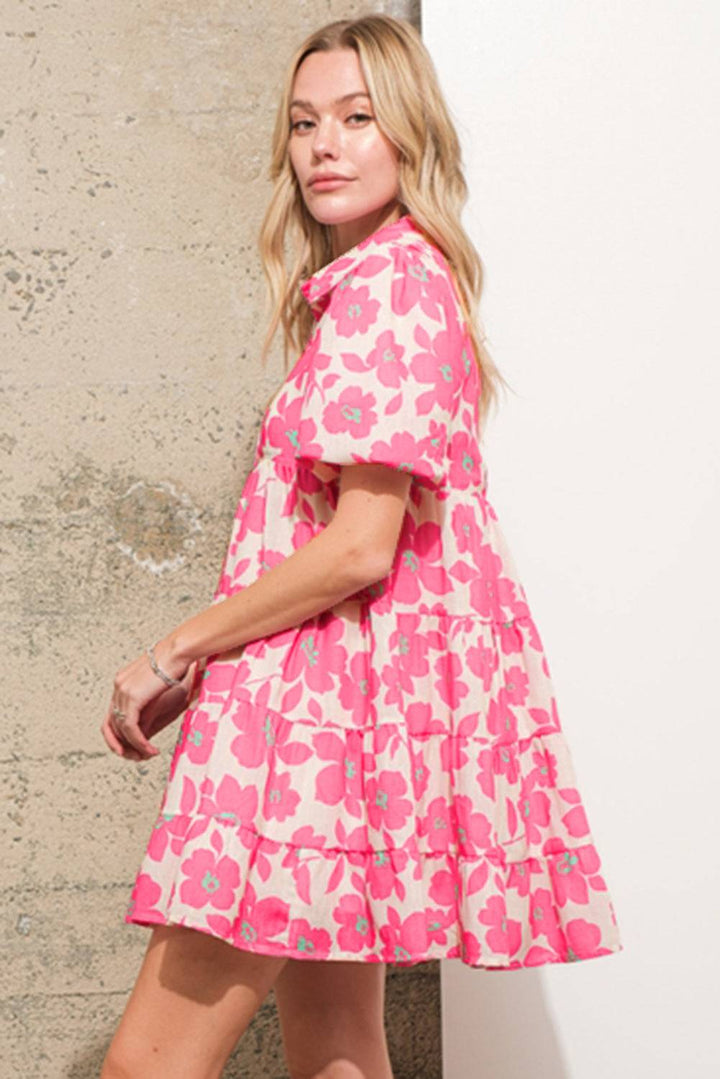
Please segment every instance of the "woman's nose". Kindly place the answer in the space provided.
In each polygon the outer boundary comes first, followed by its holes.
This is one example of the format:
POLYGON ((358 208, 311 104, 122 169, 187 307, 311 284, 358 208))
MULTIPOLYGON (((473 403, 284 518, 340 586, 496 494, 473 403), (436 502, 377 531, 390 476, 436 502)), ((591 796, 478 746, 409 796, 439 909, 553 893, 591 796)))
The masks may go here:
POLYGON ((337 152, 339 143, 338 138, 338 133, 335 125, 330 121, 319 121, 316 126, 313 141, 313 150, 316 155, 321 156, 329 153, 334 154, 337 152))

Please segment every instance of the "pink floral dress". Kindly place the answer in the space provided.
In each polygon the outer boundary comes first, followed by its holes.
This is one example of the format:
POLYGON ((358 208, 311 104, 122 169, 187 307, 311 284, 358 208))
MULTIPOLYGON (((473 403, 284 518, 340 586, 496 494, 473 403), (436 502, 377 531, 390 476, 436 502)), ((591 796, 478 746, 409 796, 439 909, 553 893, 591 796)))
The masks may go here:
POLYGON ((197 929, 254 953, 299 958, 408 964, 456 957, 471 967, 511 969, 594 958, 622 950, 616 920, 564 737, 542 642, 487 492, 487 478, 477 439, 479 374, 447 261, 409 214, 381 228, 299 285, 316 318, 313 336, 265 413, 250 473, 243 487, 213 604, 249 585, 327 527, 336 507, 341 466, 373 461, 412 473, 410 497, 390 574, 313 618, 228 653, 210 656, 183 719, 160 809, 135 885, 125 921, 145 925, 173 923, 197 929))

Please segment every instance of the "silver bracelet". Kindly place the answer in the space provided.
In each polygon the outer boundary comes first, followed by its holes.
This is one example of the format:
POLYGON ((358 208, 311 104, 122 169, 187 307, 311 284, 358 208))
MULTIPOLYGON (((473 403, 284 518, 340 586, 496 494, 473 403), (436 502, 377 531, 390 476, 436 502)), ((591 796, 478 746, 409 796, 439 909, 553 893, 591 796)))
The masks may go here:
POLYGON ((155 657, 154 652, 155 644, 146 650, 153 670, 168 686, 182 685, 182 681, 171 677, 160 668, 155 657))

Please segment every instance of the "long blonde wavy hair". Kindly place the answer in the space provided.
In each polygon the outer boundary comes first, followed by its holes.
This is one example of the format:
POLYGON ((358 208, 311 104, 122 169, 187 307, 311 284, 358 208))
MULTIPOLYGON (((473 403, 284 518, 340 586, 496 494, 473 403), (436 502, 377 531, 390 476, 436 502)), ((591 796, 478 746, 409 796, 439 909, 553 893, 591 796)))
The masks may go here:
POLYGON ((272 154, 269 176, 274 188, 260 229, 259 248, 270 299, 270 322, 262 348, 261 360, 264 364, 278 326, 282 324, 286 367, 289 354, 298 355, 309 341, 316 319, 298 287, 300 282, 333 259, 330 229, 314 219, 307 209, 289 157, 290 107, 294 78, 301 63, 311 52, 355 49, 381 131, 400 150, 398 200, 447 259, 454 279, 480 373, 479 438, 491 404, 497 404, 499 385, 509 386, 487 351, 478 312, 483 286, 483 263, 459 221, 468 193, 462 167, 460 142, 442 94, 432 60, 417 30, 409 22, 383 14, 371 14, 356 19, 333 21, 310 34, 292 56, 281 93, 272 140, 272 154), (291 236, 295 252, 289 270, 286 264, 287 237, 291 236))

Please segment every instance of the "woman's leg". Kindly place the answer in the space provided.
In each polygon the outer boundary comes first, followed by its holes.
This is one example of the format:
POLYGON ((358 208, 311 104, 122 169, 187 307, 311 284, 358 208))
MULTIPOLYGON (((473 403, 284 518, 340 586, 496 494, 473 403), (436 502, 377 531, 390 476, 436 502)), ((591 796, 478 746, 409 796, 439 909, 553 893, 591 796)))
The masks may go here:
POLYGON ((105 1059, 100 1079, 218 1079, 231 1052, 265 998, 288 959, 253 954, 197 930, 171 925, 154 928, 138 977, 105 1059))
POLYGON ((335 960, 298 960, 290 958, 275 981, 274 992, 280 1019, 286 1061, 291 1079, 393 1079, 384 1026, 384 996, 386 964, 335 960))

